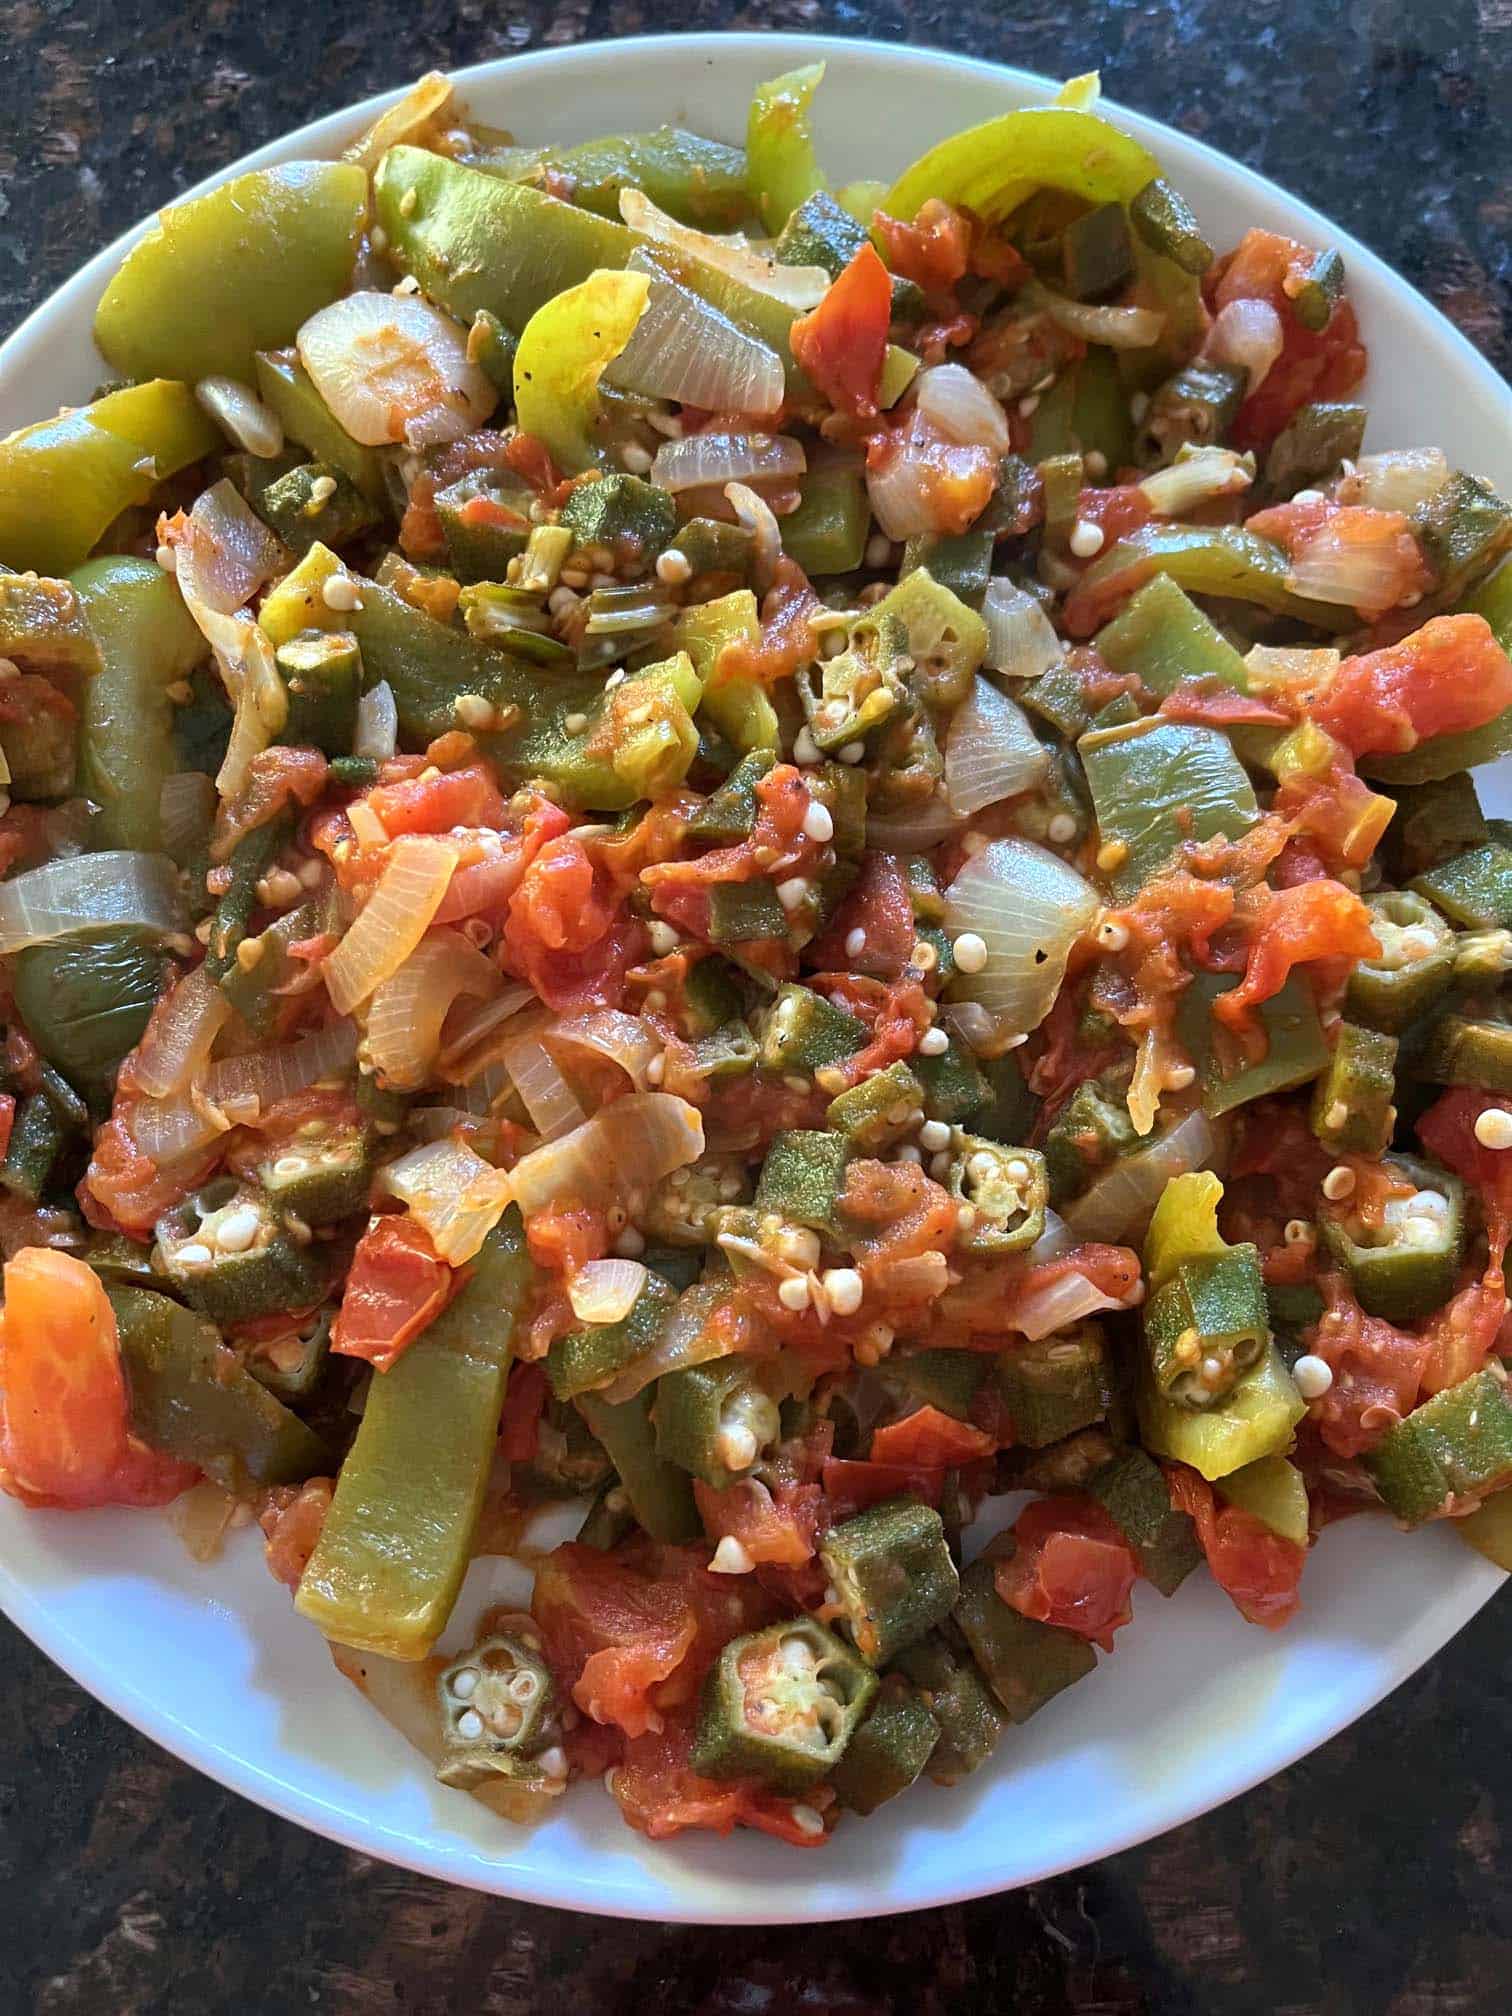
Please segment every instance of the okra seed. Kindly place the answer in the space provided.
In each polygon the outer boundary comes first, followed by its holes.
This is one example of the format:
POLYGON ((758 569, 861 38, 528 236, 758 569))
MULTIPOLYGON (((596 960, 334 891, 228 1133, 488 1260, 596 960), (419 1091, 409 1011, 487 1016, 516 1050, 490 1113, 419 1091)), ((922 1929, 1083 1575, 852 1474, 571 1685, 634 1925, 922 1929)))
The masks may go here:
POLYGON ((1164 1075, 1163 1083, 1165 1088, 1172 1091, 1179 1091, 1187 1089, 1195 1082, 1196 1074, 1194 1067, 1190 1064, 1182 1063, 1169 1068, 1164 1075))
POLYGON ((855 959, 864 951, 868 936, 862 927, 855 926, 848 932, 845 942, 845 951, 848 958, 855 959))
POLYGON ((1211 1389, 1216 1389, 1223 1377, 1225 1368, 1222 1360, 1215 1356, 1207 1356, 1202 1361, 1201 1374, 1203 1383, 1211 1389))
POLYGON ((1097 934, 1099 943, 1106 951, 1119 952, 1128 946, 1130 939, 1129 927, 1118 919, 1108 918, 1100 925, 1097 934))
POLYGON ((346 574, 337 574, 330 577, 322 586, 322 602, 331 610, 341 612, 354 612, 362 606, 356 583, 346 574))
POLYGON ((909 1162, 921 1165, 923 1157, 920 1150, 911 1144, 904 1144, 897 1149, 895 1159, 900 1162, 909 1162))
POLYGON ((793 761, 799 765, 813 765, 820 762, 821 754, 809 729, 805 726, 798 731, 793 744, 793 761))
POLYGON ((1096 857, 1096 865, 1100 872, 1111 873, 1123 865, 1128 855, 1127 843, 1117 840, 1112 840, 1103 844, 1096 857))
POLYGON ((918 1048, 921 1055, 934 1057, 945 1054, 950 1046, 947 1031, 933 1027, 924 1032, 919 1041, 918 1048))
POLYGON ((976 932, 965 932, 955 938, 952 947, 953 959, 958 970, 967 974, 979 973, 985 968, 988 958, 988 948, 984 939, 976 932))
POLYGON ((262 959, 265 949, 262 937, 246 937, 236 947, 236 963, 244 971, 251 971, 262 959))
POLYGON ((913 945, 910 955, 910 964, 920 973, 927 973, 933 970, 937 962, 937 953, 935 947, 926 940, 921 939, 913 945))
POLYGON ((1094 557, 1102 548, 1105 538, 1102 528, 1092 521, 1078 520, 1074 526, 1068 541, 1071 553, 1079 558, 1088 559, 1094 557))
POLYGON ((795 1073, 784 1074, 783 1082, 786 1089, 800 1095, 807 1093, 809 1089, 808 1081, 800 1075, 795 1073))
POLYGON ((1512 1114, 1500 1108, 1488 1108, 1483 1110, 1474 1123, 1474 1134, 1477 1141, 1482 1147, 1495 1151, 1503 1151, 1512 1147, 1512 1114))
MULTIPOLYGON (((967 1173, 970 1180, 977 1185, 984 1185, 990 1183, 996 1171, 996 1158, 983 1150, 970 1157, 967 1164, 967 1173)), ((1027 1165, 1021 1165, 1027 1177, 1028 1172, 1027 1165)))
POLYGON ((238 1254, 249 1250, 257 1236, 261 1222, 255 1207, 245 1206, 230 1212, 220 1221, 217 1230, 217 1242, 222 1251, 238 1254))
POLYGON ((175 1257, 177 1266, 191 1268, 211 1265, 213 1258, 213 1254, 207 1245, 197 1242, 192 1242, 179 1249, 175 1257))
POLYGON ((492 723, 494 710, 491 702, 484 696, 472 693, 465 693, 458 696, 454 703, 454 714, 463 727, 475 730, 486 730, 492 723))
POLYGON ((1299 1357, 1293 1369, 1293 1378, 1299 1392, 1304 1399, 1310 1401, 1320 1398, 1330 1390, 1334 1376, 1331 1368, 1325 1359, 1310 1353, 1299 1357))
POLYGON ((785 911, 791 912, 802 906, 809 894, 810 885, 807 879, 802 877, 790 877, 776 885, 776 892, 779 902, 785 911))
POLYGON ((1089 450, 1084 457, 1086 473, 1096 481, 1100 481, 1108 473, 1107 457, 1100 450, 1089 450))
POLYGON ((1066 813, 1057 813, 1049 821, 1047 835, 1051 842, 1058 845, 1068 844, 1076 838, 1077 823, 1073 816, 1066 813))
POLYGON ((157 546, 155 553, 156 563, 163 572, 176 575, 177 563, 177 555, 175 550, 170 544, 162 543, 157 546))
POLYGON ((839 751, 839 759, 842 763, 852 766, 859 764, 863 760, 865 753, 864 742, 854 741, 844 744, 839 751))
POLYGON ((778 1286, 778 1298, 784 1308, 796 1313, 808 1309, 811 1297, 810 1285, 806 1275, 799 1274, 787 1277, 778 1286))
POLYGON ((685 584, 692 577, 692 567, 685 554, 675 547, 669 547, 659 555, 655 565, 655 572, 658 579, 665 584, 677 586, 685 584))
POLYGON ((821 1278, 826 1296, 834 1313, 841 1316, 851 1316, 860 1308, 865 1286, 861 1274, 855 1268, 841 1267, 826 1270, 821 1278))
POLYGON ((645 1250, 645 1241, 643 1235, 634 1227, 626 1226, 614 1240, 613 1249, 617 1256, 632 1259, 640 1258, 645 1250))
POLYGON ((1346 1125, 1349 1116, 1347 1104, 1341 1100, 1335 1100, 1329 1107, 1325 1116, 1325 1124, 1330 1131, 1336 1132, 1346 1125))
POLYGON ((929 1175, 936 1181, 942 1182, 949 1176, 951 1165, 951 1156, 947 1151, 935 1153, 931 1158, 929 1166, 929 1175))
POLYGON ((1312 1226, 1306 1221, 1299 1219, 1293 1219, 1286 1222, 1283 1235, 1285 1243, 1290 1244, 1313 1243, 1314 1235, 1312 1226))
POLYGON ((932 1151, 938 1151, 949 1147, 952 1132, 946 1123, 936 1120, 929 1120, 919 1129, 919 1137, 922 1147, 932 1151))
POLYGON ((1174 1355, 1181 1362, 1187 1364, 1194 1362, 1200 1356, 1200 1335, 1195 1329, 1189 1328, 1180 1333, 1174 1348, 1174 1355))
POLYGON ((1353 1193, 1356 1186, 1356 1175, 1347 1165, 1342 1164, 1333 1166, 1324 1179, 1321 1186, 1323 1196, 1333 1202, 1341 1201, 1353 1193))
POLYGON ((1314 488, 1305 488, 1294 493, 1292 500, 1294 504, 1310 505, 1325 501, 1323 492, 1314 488))
POLYGON ((1017 404, 1017 409, 1019 416, 1026 419, 1032 417, 1039 405, 1039 399, 1037 395, 1031 394, 1020 398, 1017 404))
POLYGON ((734 1535, 726 1535, 720 1539, 709 1565, 710 1571, 715 1573, 741 1575, 751 1572, 755 1564, 747 1549, 734 1535))
POLYGON ((471 1698, 476 1690, 480 1677, 476 1668, 467 1667, 460 1670, 452 1676, 449 1682, 450 1689, 457 1698, 465 1701, 471 1698))
POLYGON ((656 1013, 661 1011, 667 1006, 667 998, 664 991, 656 987, 647 991, 643 1001, 643 1007, 646 1013, 656 1013))
POLYGON ((542 1771, 548 1778, 564 1780, 568 1777, 568 1761, 564 1750, 559 1746, 554 1745, 541 1753, 538 1762, 542 1771))
POLYGON ((892 552, 892 543, 883 533, 875 533, 867 541, 864 556, 865 565, 872 569, 883 569, 890 563, 892 552))
POLYGON ((803 820, 803 831, 808 838, 820 844, 829 842, 834 836, 833 818, 827 806, 818 800, 811 800, 803 820))
POLYGON ((482 1736, 484 1728, 483 1719, 477 1711, 469 1708, 458 1717, 456 1726, 458 1734, 467 1740, 475 1740, 482 1736))
POLYGON ((794 1824, 804 1833, 817 1836, 825 1831, 825 1824, 821 1815, 812 1807, 802 1804, 792 1806, 791 1813, 794 1824))
POLYGON ((976 1227, 977 1213, 974 1207, 968 1203, 963 1203, 957 1208, 956 1219, 957 1229, 962 1236, 967 1236, 976 1227))
POLYGON ((678 942, 678 933, 672 925, 663 920, 657 919, 650 923, 648 930, 652 951, 659 957, 668 956, 674 951, 678 942))
POLYGON ((571 735, 577 735, 583 733, 588 725, 588 718, 586 714, 578 711, 573 711, 566 715, 563 724, 565 731, 571 735))

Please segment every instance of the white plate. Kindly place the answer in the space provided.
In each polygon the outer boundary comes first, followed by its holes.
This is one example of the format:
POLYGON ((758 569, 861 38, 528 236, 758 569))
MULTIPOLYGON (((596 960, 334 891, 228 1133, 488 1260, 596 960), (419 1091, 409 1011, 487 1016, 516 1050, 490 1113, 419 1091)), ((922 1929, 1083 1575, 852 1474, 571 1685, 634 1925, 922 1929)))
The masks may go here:
MULTIPOLYGON (((1209 1809, 1283 1768, 1363 1714, 1464 1625, 1504 1578, 1440 1528, 1405 1539, 1380 1522, 1359 1519, 1327 1533, 1308 1564, 1301 1618, 1276 1636, 1246 1625, 1205 1576, 1193 1577, 1169 1603, 1141 1587, 1138 1618, 1096 1673, 1004 1740, 993 1763, 959 1789, 917 1788, 870 1822, 847 1821, 826 1849, 807 1855, 752 1834, 651 1844, 624 1828, 602 1788, 583 1787, 539 1830, 515 1834, 471 1801, 435 1787, 425 1767, 333 1670, 316 1633, 297 1619, 245 1533, 215 1568, 194 1566, 160 1515, 30 1512, 0 1500, 0 1596, 10 1617, 77 1680, 154 1740, 246 1796, 355 1849, 441 1878, 522 1899, 608 1914, 703 1922, 818 1921, 920 1908, 1030 1882, 1127 1847, 1209 1809)), ((523 56, 461 73, 460 88, 478 117, 532 140, 567 140, 670 120, 737 141, 753 85, 800 62, 829 58, 818 118, 822 159, 839 180, 896 171, 928 144, 967 124, 1048 95, 1044 80, 984 64, 885 45, 758 34, 634 40, 523 56)), ((1271 185, 1189 139, 1116 108, 1113 115, 1151 145, 1221 247, 1255 223, 1342 248, 1371 356, 1371 445, 1438 444, 1458 463, 1512 488, 1508 390, 1452 326, 1369 252, 1271 185)), ((88 264, 0 349, 0 425, 13 428, 87 396, 103 372, 89 337, 91 310, 134 232, 88 264)), ((390 100, 378 98, 272 145, 226 171, 339 150, 390 100)), ((469 1620, 479 1605, 471 1589, 458 1609, 469 1620)))

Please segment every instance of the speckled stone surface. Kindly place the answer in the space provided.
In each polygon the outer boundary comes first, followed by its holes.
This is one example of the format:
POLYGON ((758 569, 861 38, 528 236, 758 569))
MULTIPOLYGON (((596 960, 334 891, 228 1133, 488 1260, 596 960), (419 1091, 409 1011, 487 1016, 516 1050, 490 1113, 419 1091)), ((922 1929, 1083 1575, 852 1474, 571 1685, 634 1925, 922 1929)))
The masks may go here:
MULTIPOLYGON (((746 1933, 613 1924, 483 1898, 408 1876, 299 1832, 178 1765, 82 1694, 11 1628, 0 1623, 0 2016, 200 2016, 457 2011, 469 2016, 618 2016, 655 2008, 661 2016, 960 2016, 1493 2016, 1512 2003, 1512 1889, 1505 1835, 1512 1821, 1512 1600, 1503 1597, 1365 1723, 1250 1796, 1145 1848, 1029 1891, 874 1925, 746 1933)), ((135 0, 0 0, 0 334, 118 231, 207 172, 298 123, 419 72, 540 46, 663 28, 768 27, 918 41, 1064 75, 1100 65, 1113 95, 1226 149, 1329 211, 1423 288, 1503 371, 1512 361, 1512 0, 1015 0, 876 0, 872 5, 696 0, 674 16, 611 0, 544 6, 508 0, 369 0, 360 8, 228 0, 166 10, 135 0)))

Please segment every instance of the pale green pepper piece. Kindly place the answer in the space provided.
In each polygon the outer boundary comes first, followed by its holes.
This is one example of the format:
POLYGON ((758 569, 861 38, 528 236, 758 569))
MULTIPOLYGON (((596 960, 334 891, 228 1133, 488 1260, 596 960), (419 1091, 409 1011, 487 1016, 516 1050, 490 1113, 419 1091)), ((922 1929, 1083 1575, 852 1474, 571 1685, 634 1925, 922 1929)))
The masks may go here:
POLYGON ((1307 1408, 1273 1344, 1222 1405, 1197 1412, 1157 1393, 1150 1379, 1140 1382, 1138 1410, 1142 1441, 1151 1452, 1188 1464, 1212 1482, 1264 1457, 1284 1452, 1307 1408))
POLYGON ((1291 588, 1290 563, 1280 547, 1238 526, 1201 526, 1157 522, 1132 531, 1094 561, 1067 602, 1066 627, 1074 637, 1089 634, 1116 594, 1133 592, 1157 572, 1166 572, 1189 592, 1235 599, 1335 632, 1356 628, 1358 619, 1353 609, 1304 597, 1291 588))
POLYGON ((1103 848, 1123 850, 1106 872, 1116 899, 1128 900, 1177 859, 1184 844, 1223 837, 1237 841, 1259 817, 1255 793, 1226 736, 1212 728, 1155 719, 1087 733, 1077 744, 1093 799, 1103 848))
POLYGON ((255 170, 162 211, 156 226, 130 250, 101 297, 93 328, 100 349, 115 368, 133 377, 174 376, 193 383, 214 374, 251 379, 255 352, 289 342, 312 314, 342 293, 348 284, 368 201, 364 170, 351 163, 297 162, 255 170))
POLYGON ((376 449, 358 443, 338 424, 292 349, 258 351, 255 361, 258 394, 279 419, 289 439, 309 449, 315 458, 349 479, 370 502, 381 502, 385 492, 382 461, 376 449))
POLYGON ((537 309, 522 332, 514 366, 514 392, 519 428, 544 444, 559 468, 574 475, 601 462, 604 452, 594 435, 599 412, 598 382, 606 365, 625 347, 646 305, 651 283, 644 273, 598 271, 537 309))
POLYGON ((1306 1546, 1309 1536, 1309 1507, 1305 1483, 1300 1472, 1283 1455, 1275 1454, 1257 1460, 1217 1480, 1218 1495, 1230 1504, 1248 1512, 1281 1538, 1306 1546))
POLYGON ((726 645, 739 642, 754 644, 759 638, 760 628, 756 599, 751 590, 742 588, 719 598, 684 609, 674 623, 673 639, 690 657, 702 686, 700 709, 740 752, 778 748, 781 735, 776 713, 764 690, 753 679, 721 673, 718 660, 726 645))
POLYGON ((825 74, 825 63, 819 62, 785 74, 756 88, 751 101, 747 129, 747 157, 749 196, 769 236, 782 231, 793 211, 825 185, 825 177, 819 167, 809 126, 812 99, 825 74))

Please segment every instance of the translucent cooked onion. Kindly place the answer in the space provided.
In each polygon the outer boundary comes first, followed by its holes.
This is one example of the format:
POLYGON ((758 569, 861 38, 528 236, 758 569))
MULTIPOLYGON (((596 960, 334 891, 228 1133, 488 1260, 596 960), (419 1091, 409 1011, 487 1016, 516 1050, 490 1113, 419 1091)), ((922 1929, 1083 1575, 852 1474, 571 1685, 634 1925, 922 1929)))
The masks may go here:
POLYGON ((1363 505, 1370 508, 1409 513, 1436 495, 1451 473, 1443 451, 1436 447, 1388 451, 1359 458, 1352 477, 1345 475, 1335 490, 1340 502, 1363 505))
POLYGON ((217 795, 213 780, 201 771, 176 772, 164 779, 160 791, 160 821, 164 849, 176 858, 183 858, 204 842, 214 817, 217 795))
POLYGON ((703 1150, 703 1126, 699 1110, 672 1094, 640 1091, 613 1102, 562 1139, 532 1151, 511 1172, 516 1198, 525 1212, 535 1212, 568 1197, 590 1206, 609 1206, 632 1190, 643 1193, 669 1173, 696 1160, 703 1150))
POLYGON ((1264 696, 1324 687, 1336 673, 1342 659, 1338 648, 1326 647, 1316 649, 1291 646, 1269 646, 1256 644, 1245 655, 1245 665, 1251 691, 1264 696))
POLYGON ((392 147, 402 144, 423 144, 428 131, 447 118, 451 108, 452 82, 442 73, 433 70, 421 77, 405 94, 401 100, 383 113, 358 141, 344 151, 342 158, 358 164, 371 175, 386 152, 392 147))
POLYGON ((220 674, 234 705, 233 723, 225 755, 214 782, 222 799, 235 798, 245 786, 253 758, 269 747, 286 724, 288 711, 287 691, 277 670, 273 646, 258 625, 243 615, 222 615, 192 602, 189 609, 213 650, 220 674))
POLYGON ((885 852, 912 853, 927 851, 960 829, 963 820, 951 807, 944 794, 937 791, 916 805, 894 813, 868 812, 866 834, 868 847, 885 852))
POLYGON ((416 1092, 427 1082, 437 1061, 445 1019, 460 999, 486 1000, 500 991, 501 972, 459 932, 440 929, 431 932, 400 967, 374 989, 367 1010, 367 1043, 374 1066, 395 1091, 416 1092))
POLYGON ((537 1003, 534 991, 529 986, 519 985, 507 988, 494 998, 475 1007, 462 1009, 446 1032, 439 1059, 443 1074, 455 1080, 460 1067, 462 1077, 474 1076, 479 1066, 478 1059, 490 1037, 495 1035, 523 1010, 537 1003))
POLYGON ((553 1056, 541 1040, 542 1023, 536 1020, 531 1028, 505 1042, 499 1057, 534 1127, 544 1141, 553 1141, 582 1125, 586 1117, 583 1108, 553 1056))
POLYGON ((895 449, 867 467, 866 486, 870 507, 881 529, 891 541, 900 541, 936 531, 935 471, 910 449, 908 439, 902 438, 895 449))
POLYGON ((381 762, 393 756, 397 748, 398 722, 396 701, 388 682, 380 681, 359 698, 353 744, 353 755, 381 762))
POLYGON ((946 363, 922 370, 915 381, 917 407, 943 436, 961 445, 981 445, 1005 456, 1011 449, 1011 437, 1006 413, 984 383, 962 364, 946 363))
POLYGON ((444 896, 458 857, 455 844, 431 836, 405 835, 393 843, 386 866, 367 903, 324 964, 324 977, 332 1001, 340 1013, 350 1013, 404 962, 418 946, 444 896))
POLYGON ((1024 1298, 1014 1309, 1013 1327, 1032 1342, 1051 1335, 1102 1311, 1122 1307, 1120 1300, 1107 1294, 1084 1276, 1072 1270, 1024 1298))
POLYGON ((1119 1242, 1141 1238, 1168 1181, 1175 1176, 1211 1166, 1219 1147, 1219 1138, 1209 1118, 1198 1109, 1144 1147, 1115 1161, 1095 1179, 1085 1194, 1065 1208, 1065 1220, 1077 1240, 1119 1242))
POLYGON ((588 1049, 620 1066, 638 1089, 643 1086, 647 1070, 654 1059, 662 1053, 663 1045, 654 1032, 637 1017, 613 1010, 600 1010, 557 1020, 546 1033, 552 1045, 588 1049))
POLYGON ((1351 607, 1369 621, 1396 607, 1405 592, 1419 577, 1414 561, 1415 551, 1396 518, 1384 515, 1375 521, 1333 519, 1322 524, 1292 555, 1287 584, 1301 596, 1351 607))
POLYGON ((318 311, 300 329, 296 340, 300 359, 321 396, 345 431, 365 446, 403 442, 415 450, 455 440, 483 425, 499 401, 496 387, 468 356, 467 331, 418 294, 399 295, 373 290, 349 294, 318 311))
POLYGON ((1253 481, 1254 459, 1221 447, 1209 446, 1183 450, 1176 462, 1143 478, 1138 486, 1152 510, 1157 516, 1182 517, 1202 504, 1247 490, 1253 481))
POLYGON ((202 964, 179 980, 154 1013, 134 1059, 133 1073, 137 1086, 150 1097, 165 1098, 184 1087, 207 1060, 216 1037, 232 1013, 230 1001, 202 964))
POLYGON ((0 957, 76 932, 109 926, 137 926, 163 934, 181 930, 186 920, 175 863, 166 855, 117 849, 62 858, 0 882, 0 957))
POLYGON ((668 275, 644 251, 636 251, 628 265, 651 276, 649 300, 627 344, 603 371, 606 382, 652 397, 672 400, 711 412, 763 414, 777 411, 783 402, 785 383, 781 360, 770 346, 744 331, 708 303, 668 275))
POLYGON ((980 611, 989 631, 985 666, 1008 677, 1036 678, 1061 661, 1065 648, 1044 610, 1036 598, 1004 577, 995 577, 989 580, 980 611))
POLYGON ((751 576, 753 586, 763 595, 772 584, 783 552, 780 528, 774 513, 764 498, 743 483, 731 482, 725 485, 723 494, 741 526, 752 535, 751 576))
POLYGON ((664 442, 656 453, 649 480, 671 493, 730 482, 793 478, 806 472, 807 462, 803 446, 793 438, 761 432, 692 434, 664 442))
POLYGON ((175 575, 186 603, 229 615, 243 608, 255 593, 288 565, 288 556, 275 534, 253 511, 228 479, 222 479, 197 497, 175 548, 175 575))
POLYGON ((1116 349, 1147 349, 1155 343, 1164 329, 1166 318, 1163 312, 1145 307, 1081 303, 1046 289, 1035 291, 1035 303, 1059 326, 1089 342, 1116 349))
POLYGON ((511 1201, 511 1177, 483 1160, 472 1148, 454 1138, 422 1145, 391 1163, 383 1172, 383 1186, 406 1203, 412 1215, 424 1226, 441 1258, 456 1267, 472 1259, 511 1201))
POLYGON ((1243 369, 1247 374, 1247 394, 1252 394, 1261 386, 1283 351, 1285 338, 1280 316, 1272 303, 1255 297, 1234 300, 1220 310, 1204 342, 1202 354, 1207 361, 1243 369))
POLYGON ((343 1019, 292 1044, 249 1053, 211 1065, 197 1085, 163 1100, 146 1099, 133 1106, 128 1127, 139 1150, 161 1166, 169 1166, 201 1149, 234 1123, 255 1120, 264 1109, 350 1068, 356 1056, 357 1032, 354 1023, 343 1019))
POLYGON ((655 244, 666 246, 672 253, 687 256, 801 312, 817 306, 832 281, 829 272, 821 266, 792 267, 783 265, 739 240, 716 237, 680 223, 664 213, 638 189, 627 187, 620 191, 620 213, 625 223, 655 244))
POLYGON ((987 960, 982 972, 956 975, 950 990, 954 998, 978 1002, 1014 1035, 1033 1030, 1048 1013, 1064 977, 1070 948, 1098 913, 1100 899, 1088 883, 1057 856, 1031 842, 1012 838, 997 840, 966 862, 945 894, 946 926, 953 936, 973 932, 987 944, 987 960))
POLYGON ((978 675, 968 696, 951 718, 944 751, 946 796, 952 812, 965 817, 1031 788, 1048 770, 1050 758, 1023 711, 986 678, 978 675))
POLYGON ((568 1295, 574 1315, 581 1322, 598 1326, 619 1323, 628 1315, 646 1284, 649 1272, 643 1263, 629 1259, 611 1258, 586 1263, 570 1280, 568 1295))

